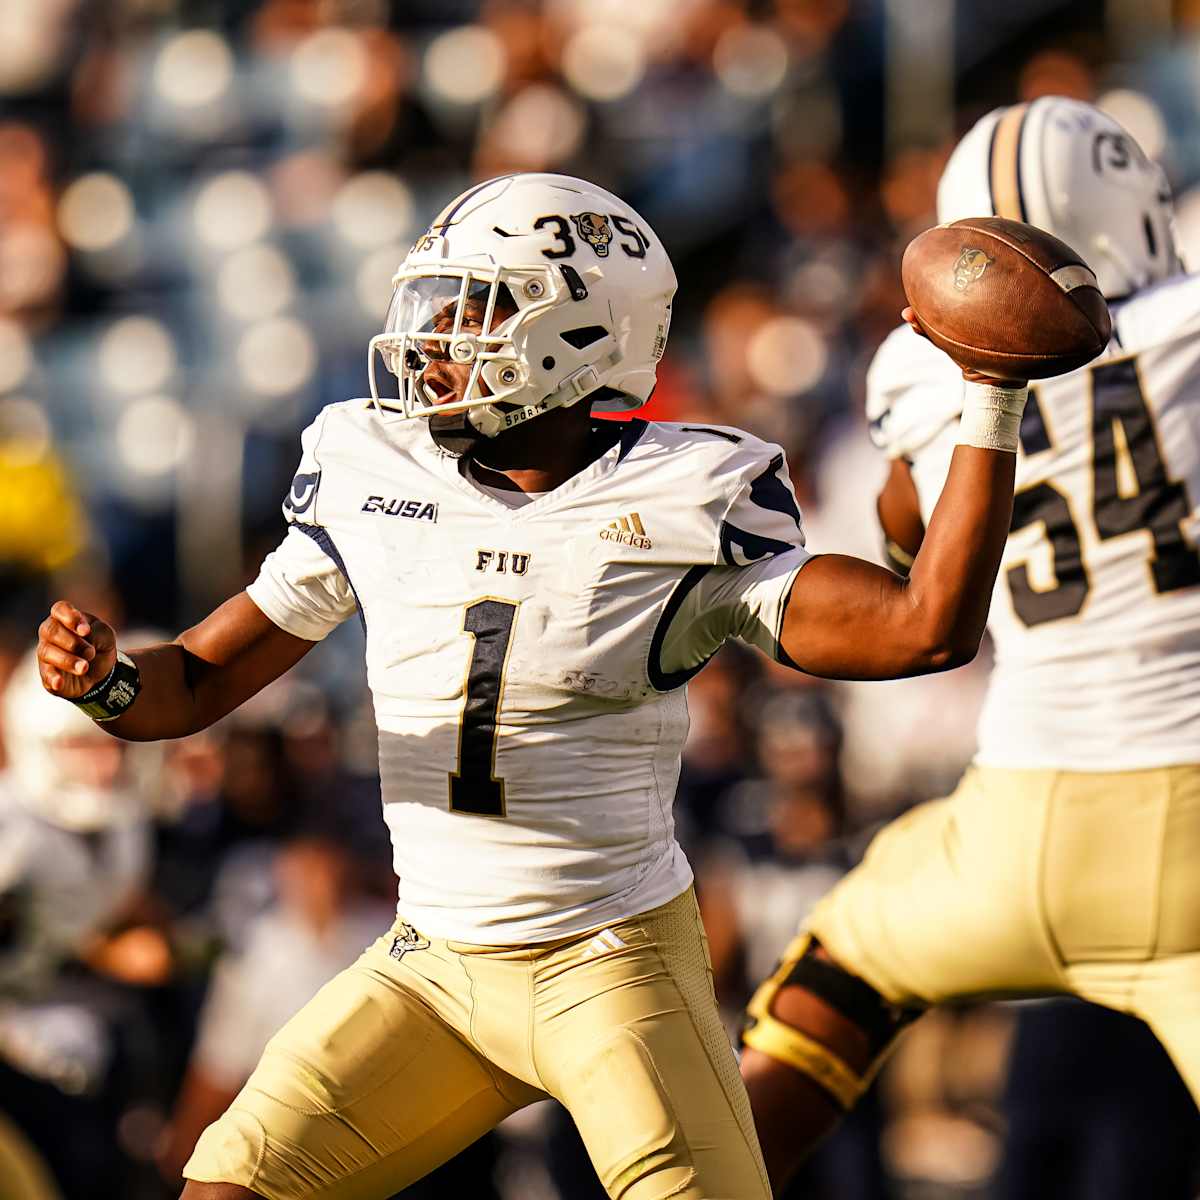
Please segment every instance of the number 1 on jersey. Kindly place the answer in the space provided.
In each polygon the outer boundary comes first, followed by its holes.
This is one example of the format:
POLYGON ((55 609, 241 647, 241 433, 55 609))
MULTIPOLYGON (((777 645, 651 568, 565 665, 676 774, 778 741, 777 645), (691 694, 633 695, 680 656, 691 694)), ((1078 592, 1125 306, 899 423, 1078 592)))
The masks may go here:
POLYGON ((518 604, 494 598, 485 598, 469 604, 465 609, 463 630, 473 636, 473 647, 466 680, 464 707, 459 729, 458 769, 449 775, 449 805, 450 811, 502 818, 506 815, 504 781, 494 776, 497 736, 497 720, 510 642, 518 604))

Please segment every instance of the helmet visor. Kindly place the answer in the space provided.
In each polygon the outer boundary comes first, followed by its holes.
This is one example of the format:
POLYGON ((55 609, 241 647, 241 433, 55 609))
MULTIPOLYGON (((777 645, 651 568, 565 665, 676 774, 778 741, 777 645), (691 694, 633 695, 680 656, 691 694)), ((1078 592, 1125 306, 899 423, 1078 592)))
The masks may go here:
MULTIPOLYGON (((498 359, 517 361, 511 338, 521 310, 501 269, 479 270, 456 268, 437 273, 403 272, 399 275, 382 334, 371 342, 400 383, 400 405, 405 416, 429 416, 434 408, 447 413, 498 402, 511 389, 508 380, 493 380, 490 387, 484 377, 484 366, 498 359)), ((542 283, 534 294, 540 296, 548 290, 542 283)), ((518 383, 518 372, 512 371, 512 382, 518 383)))

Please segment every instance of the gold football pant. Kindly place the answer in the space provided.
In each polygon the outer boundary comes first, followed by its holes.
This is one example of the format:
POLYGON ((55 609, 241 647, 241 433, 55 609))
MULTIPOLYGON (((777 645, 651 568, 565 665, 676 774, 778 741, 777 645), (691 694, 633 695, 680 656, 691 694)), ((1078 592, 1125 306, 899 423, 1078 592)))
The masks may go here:
POLYGON ((879 832, 861 863, 822 900, 806 926, 839 962, 898 1006, 929 1005, 951 999, 1067 993, 1139 1016, 1147 1022, 1170 1053, 1192 1093, 1200 1102, 1200 767, 1187 766, 1106 774, 973 768, 950 798, 919 806, 879 832))
POLYGON ((273 1200, 381 1200, 417 1180, 523 1106, 551 1095, 569 1108, 607 1193, 623 1200, 765 1200, 770 1193, 736 1060, 717 1013, 706 944, 691 889, 661 908, 563 942, 514 949, 427 939, 401 922, 333 980, 272 1039, 253 1075, 226 1113, 204 1132, 183 1174, 191 1180, 239 1183, 273 1200))

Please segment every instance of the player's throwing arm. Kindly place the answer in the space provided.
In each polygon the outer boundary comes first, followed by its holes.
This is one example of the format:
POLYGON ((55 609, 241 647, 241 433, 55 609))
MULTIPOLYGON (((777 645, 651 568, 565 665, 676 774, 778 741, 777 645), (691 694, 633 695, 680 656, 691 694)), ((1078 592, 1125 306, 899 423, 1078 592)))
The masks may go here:
POLYGON ((915 238, 906 251, 902 272, 910 306, 904 317, 962 367, 965 385, 958 443, 943 491, 907 580, 865 561, 838 555, 819 555, 796 576, 785 614, 780 644, 796 666, 812 674, 841 678, 891 678, 952 668, 973 659, 984 631, 994 582, 1010 527, 1016 450, 1028 379, 1053 376, 1082 365, 1103 351, 1111 332, 1108 310, 1092 273, 1066 244, 1031 226, 999 218, 980 218, 937 227, 915 238))

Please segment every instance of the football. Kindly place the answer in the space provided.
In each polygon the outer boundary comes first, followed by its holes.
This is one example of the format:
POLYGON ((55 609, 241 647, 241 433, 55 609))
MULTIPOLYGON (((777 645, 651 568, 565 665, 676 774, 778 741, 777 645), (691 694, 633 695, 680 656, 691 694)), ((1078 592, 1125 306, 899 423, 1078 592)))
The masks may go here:
POLYGON ((996 378, 1020 380, 1058 376, 1083 366, 1103 351, 1111 335, 1110 314, 1093 272, 1067 244, 1034 226, 999 217, 965 218, 924 231, 907 246, 901 267, 905 294, 930 340, 962 365, 996 378))

